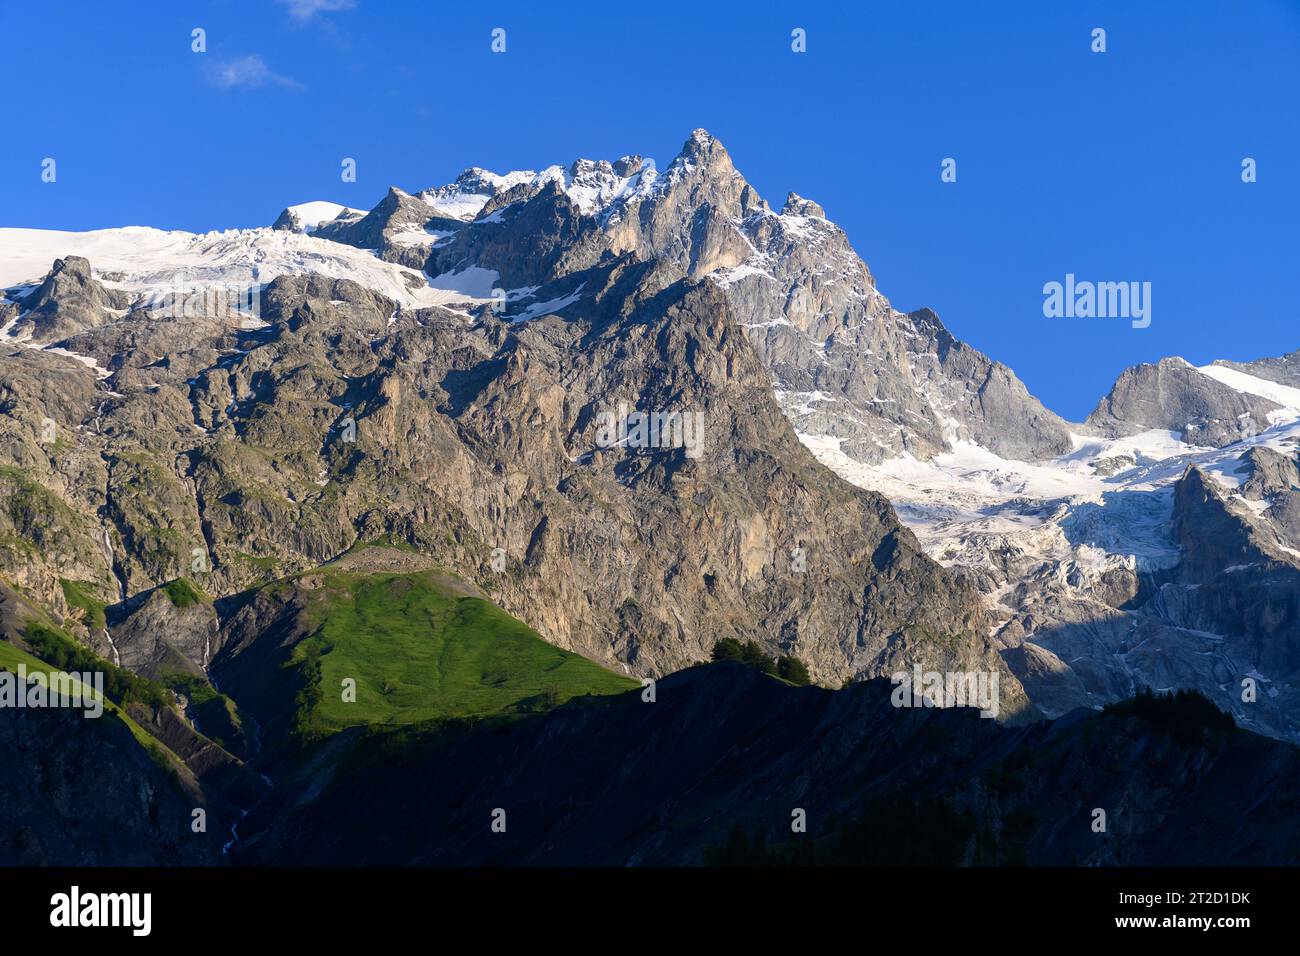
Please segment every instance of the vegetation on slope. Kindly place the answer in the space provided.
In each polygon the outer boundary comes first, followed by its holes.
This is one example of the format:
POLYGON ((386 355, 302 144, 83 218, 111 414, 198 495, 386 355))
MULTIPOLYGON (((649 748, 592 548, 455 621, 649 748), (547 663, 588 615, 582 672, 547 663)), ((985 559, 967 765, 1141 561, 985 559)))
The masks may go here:
POLYGON ((183 694, 189 702, 187 712, 206 737, 212 740, 237 757, 244 758, 246 746, 242 719, 233 700, 219 691, 203 676, 180 672, 161 674, 159 680, 176 693, 183 694))
POLYGON ((176 609, 183 609, 192 605, 202 603, 211 603, 211 598, 203 591, 186 578, 181 577, 162 585, 162 589, 176 609))
POLYGON ((104 672, 104 695, 115 703, 123 706, 134 702, 153 707, 169 706, 173 701, 170 692, 162 685, 102 659, 61 630, 31 619, 27 624, 23 635, 35 656, 58 671, 71 672, 104 672))
POLYGON ((784 655, 774 658, 766 652, 754 641, 741 642, 733 638, 725 638, 715 642, 711 657, 715 661, 736 661, 796 685, 809 685, 811 681, 806 665, 793 655, 784 655))
MULTIPOLYGON (((4 640, 0 640, 0 669, 18 674, 20 664, 28 675, 39 672, 49 675, 54 672, 65 672, 75 675, 85 672, 103 671, 105 675, 103 707, 105 718, 120 720, 156 763, 174 777, 184 762, 134 720, 124 709, 123 700, 132 701, 132 695, 121 695, 120 675, 127 673, 85 651, 90 660, 79 657, 74 662, 56 653, 56 660, 46 661, 4 640), (110 685, 119 693, 117 699, 110 691, 110 685)), ((37 640, 47 647, 43 640, 54 634, 52 630, 34 622, 28 626, 28 639, 31 640, 33 629, 37 634, 37 640)), ((96 695, 94 688, 77 681, 85 698, 93 699, 96 695)))
POLYGON ((636 682, 545 642, 536 632, 484 599, 455 592, 453 583, 432 572, 359 574, 331 570, 318 573, 324 584, 307 592, 306 622, 310 635, 296 645, 286 666, 298 669, 302 678, 294 722, 295 736, 306 742, 358 725, 402 725, 443 718, 515 714, 548 709, 578 695, 619 693, 637 686, 636 682), (346 681, 356 682, 353 696, 346 681))
POLYGON ((86 583, 60 578, 60 582, 65 599, 70 607, 83 611, 83 622, 93 630, 103 630, 106 625, 105 604, 95 597, 86 583))

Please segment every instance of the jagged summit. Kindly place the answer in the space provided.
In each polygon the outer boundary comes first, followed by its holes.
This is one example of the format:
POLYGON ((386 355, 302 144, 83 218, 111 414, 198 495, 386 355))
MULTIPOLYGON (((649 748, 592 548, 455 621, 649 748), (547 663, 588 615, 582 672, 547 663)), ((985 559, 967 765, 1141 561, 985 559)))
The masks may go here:
POLYGON ((805 199, 792 191, 788 193, 781 215, 810 216, 825 219, 826 215, 824 208, 819 204, 813 201, 805 199))
POLYGON ((382 261, 424 275, 443 300, 481 301, 503 289, 511 318, 526 322, 552 314, 577 315, 590 308, 582 274, 613 256, 653 261, 691 281, 710 281, 721 289, 772 376, 778 400, 801 434, 851 461, 871 465, 905 454, 926 462, 968 440, 1013 461, 1051 459, 1072 451, 1071 432, 1119 436, 1153 428, 1172 429, 1199 443, 1220 444, 1242 430, 1265 428, 1274 409, 1267 399, 1247 397, 1189 367, 1131 373, 1142 380, 1129 389, 1123 381, 1084 426, 1070 426, 1034 400, 1013 372, 952 337, 932 310, 902 314, 892 307, 867 267, 821 205, 792 191, 776 213, 735 167, 724 145, 705 129, 695 129, 666 169, 636 154, 500 173, 470 165, 453 182, 412 192, 394 185, 374 208, 364 213, 332 203, 307 203, 285 209, 274 228, 377 253, 382 261), (1164 381, 1165 405, 1158 408, 1141 398, 1147 379, 1164 381))
POLYGON ((705 129, 695 129, 666 169, 633 154, 615 161, 580 159, 567 165, 497 174, 471 166, 452 183, 385 199, 361 220, 325 224, 317 236, 374 250, 383 258, 439 278, 481 270, 517 304, 510 314, 533 318, 564 308, 566 315, 582 311, 579 275, 614 255, 654 261, 692 281, 712 281, 722 289, 756 350, 773 374, 777 397, 800 432, 832 443, 849 458, 871 464, 905 452, 924 460, 969 437, 1010 458, 1044 458, 1063 454, 1071 448, 1067 425, 1036 401, 1011 371, 952 338, 932 311, 905 315, 892 308, 842 230, 827 219, 824 207, 791 191, 777 214, 735 167, 724 145, 705 129))
POLYGON ((90 262, 82 256, 68 255, 54 261, 48 273, 36 288, 22 298, 19 313, 8 327, 8 332, 12 337, 43 342, 55 341, 104 323, 126 305, 127 298, 123 293, 107 289, 93 277, 90 262))
POLYGON ((720 140, 703 128, 695 128, 687 138, 674 161, 699 165, 706 165, 713 162, 724 163, 728 166, 732 165, 730 155, 720 140))

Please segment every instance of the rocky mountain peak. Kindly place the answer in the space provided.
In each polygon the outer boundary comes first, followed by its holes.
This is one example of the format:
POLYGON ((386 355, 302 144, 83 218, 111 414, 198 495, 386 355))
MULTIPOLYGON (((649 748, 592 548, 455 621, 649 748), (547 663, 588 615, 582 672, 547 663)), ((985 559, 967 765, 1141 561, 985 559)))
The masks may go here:
POLYGON ((56 282, 61 276, 65 279, 75 279, 83 282, 91 278, 91 269, 89 261, 85 258, 80 256, 69 256, 65 258, 55 260, 46 282, 56 282))
POLYGON ((106 289, 93 275, 89 260, 80 256, 70 255, 54 261, 50 270, 38 287, 20 303, 24 313, 13 330, 14 336, 25 336, 39 342, 54 342, 83 330, 103 324, 109 318, 106 310, 126 308, 128 297, 123 293, 106 289))
POLYGON ((1300 491, 1300 456, 1294 450, 1288 455, 1266 446, 1254 446, 1241 455, 1240 460, 1249 472, 1249 477, 1241 486, 1242 494, 1254 500, 1264 500, 1276 495, 1300 491))
POLYGON ((613 167, 615 173, 622 177, 628 177, 641 170, 644 160, 642 156, 638 154, 632 154, 620 158, 614 162, 613 167))
POLYGON ((361 218, 366 212, 326 201, 314 201, 286 207, 272 224, 272 229, 278 231, 305 232, 313 232, 322 224, 337 220, 355 220, 361 218))
POLYGON ((1153 429, 1173 431, 1188 445, 1221 447, 1266 430, 1270 424, 1270 415, 1282 408, 1276 402, 1232 388, 1213 378, 1179 357, 1166 357, 1154 364, 1141 364, 1125 370, 1107 395, 1088 417, 1087 424, 1110 436, 1132 435, 1153 429))
POLYGON ((36 310, 52 304, 68 303, 75 299, 98 298, 102 296, 102 288, 93 278, 89 261, 85 257, 71 255, 63 258, 55 259, 50 269, 39 286, 29 296, 24 304, 28 309, 36 310))
POLYGON ((704 128, 696 128, 690 134, 680 150, 679 157, 688 161, 704 164, 713 159, 724 159, 730 165, 730 157, 722 143, 704 128))
POLYGON ((824 207, 814 201, 805 199, 792 191, 788 193, 781 215, 790 215, 826 219, 824 207))
POLYGON ((598 182, 612 179, 616 174, 613 164, 606 160, 595 160, 580 158, 575 160, 570 164, 568 171, 569 179, 577 181, 585 180, 598 182))
POLYGON ((1252 522, 1243 515, 1231 509, 1225 495, 1214 480, 1201 469, 1193 465, 1187 468, 1175 487, 1174 500, 1174 520, 1178 539, 1184 550, 1184 559, 1179 566, 1179 574, 1188 584, 1212 581, 1225 567, 1247 567, 1268 560, 1270 556, 1252 522))
POLYGON ((735 168, 729 154, 721 142, 703 129, 697 129, 689 137, 666 171, 663 182, 659 184, 659 198, 697 208, 707 203, 721 214, 734 216, 740 213, 738 202, 741 192, 749 186, 735 168))

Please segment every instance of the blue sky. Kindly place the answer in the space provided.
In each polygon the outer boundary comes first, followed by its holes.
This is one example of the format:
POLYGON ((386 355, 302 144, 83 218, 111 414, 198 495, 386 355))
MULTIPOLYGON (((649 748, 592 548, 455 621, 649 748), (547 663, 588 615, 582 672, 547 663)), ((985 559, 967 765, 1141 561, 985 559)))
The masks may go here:
POLYGON ((324 198, 368 209, 392 183, 414 190, 449 180, 469 164, 501 171, 640 152, 666 165, 692 128, 703 126, 722 139, 742 173, 777 207, 790 189, 821 202, 849 236, 897 308, 933 307, 955 334, 1012 367, 1051 408, 1072 419, 1084 416, 1125 366, 1175 353, 1199 364, 1217 357, 1245 359, 1300 349, 1300 0, 1221 2, 924 2, 864 3, 452 4, 395 0, 231 0, 121 3, 0 0, 4 113, 11 133, 0 158, 0 226, 82 229, 138 224, 198 231, 268 224, 285 204, 324 198), (1044 318, 1043 285, 1070 272, 1085 280, 1152 282, 1152 324, 1140 330, 1121 319, 1044 318), (342 157, 357 159, 358 182, 339 181, 342 157), (790 30, 806 29, 808 53, 790 51, 790 30), (1258 161, 1258 182, 1241 183, 1242 158, 1258 161), (59 163, 56 184, 39 180, 45 156, 59 163), (957 159, 957 183, 940 182, 940 163, 957 159), (1107 53, 1089 50, 1094 27, 1107 30, 1107 53), (190 51, 195 26, 207 30, 207 53, 190 51), (489 50, 494 27, 506 29, 506 54, 489 50))

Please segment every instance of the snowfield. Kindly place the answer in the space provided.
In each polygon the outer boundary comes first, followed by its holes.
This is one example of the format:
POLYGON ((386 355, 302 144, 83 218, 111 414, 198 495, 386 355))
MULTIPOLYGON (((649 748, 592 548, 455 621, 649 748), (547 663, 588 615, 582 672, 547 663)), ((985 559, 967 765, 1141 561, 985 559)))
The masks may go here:
POLYGON ((1093 565, 1106 559, 1130 562, 1139 569, 1152 570, 1178 563, 1178 550, 1170 535, 1171 488, 1190 464, 1198 466, 1232 496, 1244 479, 1239 458, 1254 445, 1292 454, 1300 443, 1300 390, 1278 385, 1232 369, 1212 365, 1199 369, 1230 387, 1283 404, 1284 412, 1275 412, 1273 428, 1218 450, 1185 444, 1172 432, 1155 430, 1114 440, 1073 434, 1075 449, 1068 455, 1047 461, 1025 462, 1005 459, 971 442, 957 441, 951 450, 926 463, 907 454, 870 466, 845 455, 836 437, 802 434, 798 436, 820 461, 849 482, 886 496, 932 557, 947 565, 984 560, 969 548, 973 538, 997 534, 1029 556, 1046 561, 1070 560, 1093 565), (1096 467, 1105 461, 1119 462, 1109 476, 1096 467))
POLYGON ((481 269, 431 280, 418 271, 380 260, 373 252, 290 231, 262 228, 198 234, 134 226, 85 232, 0 228, 0 288, 41 282, 55 260, 72 254, 88 259, 95 274, 107 287, 145 294, 163 294, 174 289, 265 284, 279 276, 314 272, 333 278, 352 280, 397 302, 404 310, 488 300, 497 273, 481 269))

